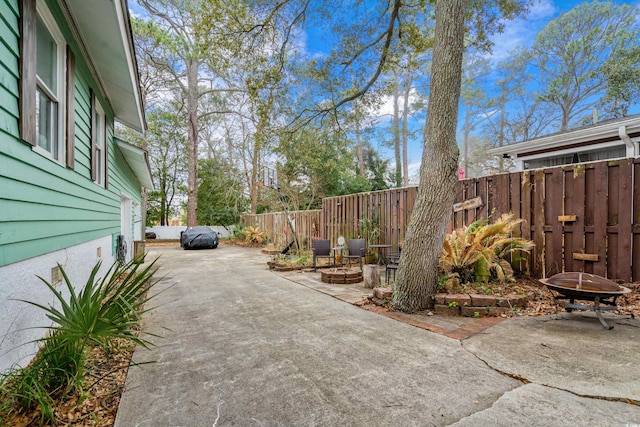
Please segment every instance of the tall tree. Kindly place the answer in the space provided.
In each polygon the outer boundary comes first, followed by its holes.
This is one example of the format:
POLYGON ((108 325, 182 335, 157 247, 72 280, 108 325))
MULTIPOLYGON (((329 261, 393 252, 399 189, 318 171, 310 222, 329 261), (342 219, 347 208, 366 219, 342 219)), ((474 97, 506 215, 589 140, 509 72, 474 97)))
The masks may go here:
POLYGON ((166 109, 155 108, 147 111, 148 131, 143 135, 125 129, 127 139, 137 145, 145 144, 149 154, 149 161, 155 189, 148 193, 147 222, 168 225, 172 215, 176 213, 177 197, 184 194, 186 179, 186 159, 184 155, 186 144, 184 121, 184 116, 176 113, 177 109, 174 105, 166 109))
POLYGON ((559 130, 565 130, 577 123, 595 107, 601 105, 606 87, 606 76, 601 67, 611 58, 615 58, 618 53, 638 44, 638 32, 635 22, 640 13, 637 7, 629 5, 618 5, 608 2, 591 1, 583 3, 548 23, 538 35, 532 49, 538 59, 537 63, 542 89, 541 98, 557 107, 560 111, 559 130))
POLYGON ((392 305, 401 310, 411 312, 431 306, 430 297, 435 294, 438 270, 438 260, 455 191, 459 152, 455 138, 461 82, 461 68, 464 49, 465 15, 459 12, 465 7, 465 0, 439 0, 436 4, 436 22, 430 94, 418 195, 406 234, 392 305))
POLYGON ((166 76, 166 82, 178 91, 186 112, 188 180, 187 191, 187 226, 197 225, 197 168, 199 136, 199 121, 203 113, 200 109, 200 99, 212 91, 201 90, 199 86, 203 79, 205 60, 201 47, 194 33, 194 26, 197 22, 202 11, 200 2, 175 0, 138 0, 139 4, 145 8, 152 18, 139 28, 144 36, 155 41, 147 46, 149 48, 138 52, 146 62, 152 65, 166 76))
POLYGON ((607 81, 604 102, 604 109, 607 114, 613 117, 619 117, 626 116, 631 105, 640 100, 640 45, 636 44, 635 45, 622 48, 616 54, 611 56, 602 66, 602 71, 607 81))
POLYGON ((239 170, 222 156, 214 156, 209 159, 199 159, 198 208, 198 223, 208 225, 220 225, 224 226, 236 224, 240 221, 240 215, 246 211, 248 200, 244 193, 244 187, 239 170))
POLYGON ((471 132, 482 122, 489 119, 496 111, 488 111, 492 104, 483 88, 483 83, 491 71, 489 59, 479 54, 479 52, 470 52, 463 62, 463 67, 461 97, 461 102, 464 109, 463 136, 463 167, 465 174, 465 178, 472 177, 469 166, 469 162, 471 139, 470 140, 471 132))
POLYGON ((437 0, 436 5, 436 21, 430 91, 418 196, 407 230, 392 305, 406 313, 432 307, 438 281, 438 262, 455 193, 459 152, 455 137, 458 113, 465 35, 465 18, 469 18, 468 24, 475 33, 477 45, 488 47, 487 33, 500 29, 499 15, 511 18, 524 11, 525 2, 501 1, 481 5, 478 9, 473 9, 467 0, 437 0))

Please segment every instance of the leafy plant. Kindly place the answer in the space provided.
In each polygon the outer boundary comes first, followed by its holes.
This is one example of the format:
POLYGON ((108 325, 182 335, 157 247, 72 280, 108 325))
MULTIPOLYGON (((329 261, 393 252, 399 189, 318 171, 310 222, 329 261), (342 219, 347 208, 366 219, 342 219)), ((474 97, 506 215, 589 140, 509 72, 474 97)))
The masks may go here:
POLYGON ((515 251, 529 252, 535 246, 531 241, 512 236, 512 231, 522 221, 514 219, 513 214, 504 214, 496 221, 490 224, 485 221, 476 221, 469 226, 457 229, 446 236, 440 259, 440 268, 446 275, 448 284, 455 284, 473 282, 487 282, 492 276, 501 283, 514 280, 512 267, 506 257, 515 251))
POLYGON ((359 233, 361 237, 366 239, 368 246, 375 243, 381 234, 381 230, 378 224, 378 220, 371 220, 367 218, 363 218, 358 220, 359 224, 359 233))
POLYGON ((242 240, 245 238, 244 231, 244 225, 240 223, 235 225, 234 225, 232 229, 232 234, 234 239, 242 240))
POLYGON ((48 335, 39 340, 43 345, 31 364, 24 368, 11 371, 0 379, 0 417, 14 410, 28 410, 38 406, 41 411, 41 423, 53 422, 52 396, 79 390, 84 373, 86 351, 89 346, 96 345, 111 351, 111 342, 117 338, 123 338, 147 348, 152 344, 146 339, 138 337, 136 331, 139 325, 141 314, 151 309, 143 306, 154 296, 148 296, 148 290, 154 285, 153 278, 155 261, 144 268, 133 262, 125 264, 117 262, 110 267, 102 280, 96 279, 102 263, 97 263, 93 268, 86 283, 80 292, 76 291, 63 267, 59 266, 69 294, 67 299, 50 283, 39 277, 52 293, 61 309, 28 301, 22 301, 42 309, 54 325, 43 327, 48 330, 48 335))
POLYGON ((262 244, 267 240, 266 232, 260 230, 258 224, 254 227, 248 226, 243 229, 243 233, 245 237, 245 242, 252 243, 262 244))

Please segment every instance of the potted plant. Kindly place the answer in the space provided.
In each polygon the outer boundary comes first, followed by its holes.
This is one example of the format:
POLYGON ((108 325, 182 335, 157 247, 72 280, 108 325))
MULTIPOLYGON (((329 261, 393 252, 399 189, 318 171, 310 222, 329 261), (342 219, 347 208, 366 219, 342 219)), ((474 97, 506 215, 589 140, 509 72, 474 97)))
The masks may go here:
POLYGON ((367 247, 365 259, 365 263, 370 264, 377 262, 376 256, 378 254, 369 247, 377 242, 381 234, 381 230, 377 220, 371 220, 368 218, 363 218, 359 220, 359 233, 361 237, 365 239, 367 247))

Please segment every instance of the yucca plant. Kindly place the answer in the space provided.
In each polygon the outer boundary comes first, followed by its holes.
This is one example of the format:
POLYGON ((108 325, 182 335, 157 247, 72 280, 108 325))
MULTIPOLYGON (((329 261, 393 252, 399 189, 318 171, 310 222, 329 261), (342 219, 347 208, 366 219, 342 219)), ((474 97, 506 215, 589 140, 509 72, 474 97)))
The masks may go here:
POLYGON ((68 301, 52 284, 39 277, 54 295, 61 307, 60 309, 28 301, 23 301, 40 308, 45 311, 48 318, 55 324, 46 328, 52 331, 51 337, 43 338, 45 342, 54 338, 64 341, 79 341, 84 345, 91 343, 107 348, 112 337, 129 339, 146 348, 151 342, 137 336, 134 328, 139 322, 140 315, 151 308, 141 309, 152 297, 146 293, 152 284, 151 279, 155 271, 155 260, 140 271, 140 265, 133 262, 124 264, 117 262, 110 267, 102 280, 96 279, 101 266, 101 261, 94 266, 84 287, 77 294, 62 266, 60 266, 61 273, 69 293, 68 301))
POLYGON ((47 336, 39 340, 43 345, 31 364, 24 368, 15 370, 1 378, 3 404, 0 408, 0 419, 13 403, 20 410, 39 406, 41 410, 41 423, 53 421, 52 396, 79 389, 84 373, 85 353, 89 345, 98 345, 110 351, 111 342, 117 338, 127 339, 146 348, 153 344, 146 339, 139 337, 137 331, 141 314, 153 308, 144 306, 153 296, 148 295, 149 289, 156 283, 152 281, 157 259, 144 268, 133 262, 125 264, 116 261, 101 280, 97 278, 101 265, 100 261, 94 266, 86 283, 80 291, 76 291, 63 267, 59 266, 69 294, 68 299, 52 284, 39 277, 53 294, 60 307, 47 306, 29 301, 22 301, 42 309, 54 324, 42 328, 49 330, 47 336))
POLYGON ((490 224, 485 221, 476 221, 469 226, 458 229, 446 236, 440 260, 440 267, 447 276, 447 280, 460 283, 475 282, 487 282, 492 275, 501 283, 513 280, 513 271, 506 257, 514 251, 528 252, 535 246, 531 241, 512 236, 512 231, 522 221, 514 219, 513 214, 503 214, 498 220, 490 224))

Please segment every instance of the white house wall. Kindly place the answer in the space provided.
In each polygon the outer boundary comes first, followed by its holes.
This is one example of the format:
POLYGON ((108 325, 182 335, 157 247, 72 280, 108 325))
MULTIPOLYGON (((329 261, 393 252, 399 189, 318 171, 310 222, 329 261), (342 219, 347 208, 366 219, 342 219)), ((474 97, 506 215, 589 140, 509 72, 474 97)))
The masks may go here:
MULTIPOLYGON (((45 331, 41 329, 28 329, 34 327, 47 326, 51 324, 41 309, 21 301, 26 300, 38 303, 46 306, 54 303, 54 297, 46 286, 37 276, 51 281, 51 269, 56 267, 58 263, 62 266, 77 292, 83 287, 92 269, 99 260, 103 261, 99 276, 102 277, 115 260, 112 254, 112 236, 107 236, 95 240, 5 266, 0 268, 0 283, 11 283, 13 286, 0 286, 0 299, 2 306, 0 313, 0 372, 4 372, 15 364, 22 366, 28 363, 35 354, 38 346, 32 341, 43 338, 45 331)), ((57 290, 68 296, 68 291, 65 283, 61 282, 56 285, 57 290)))

